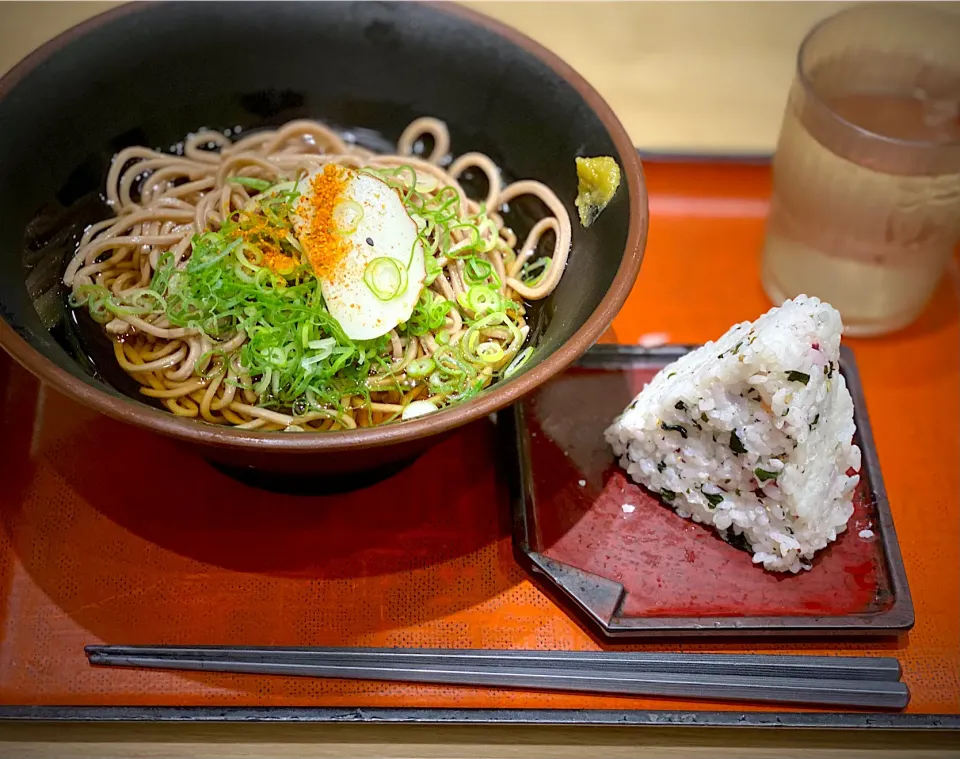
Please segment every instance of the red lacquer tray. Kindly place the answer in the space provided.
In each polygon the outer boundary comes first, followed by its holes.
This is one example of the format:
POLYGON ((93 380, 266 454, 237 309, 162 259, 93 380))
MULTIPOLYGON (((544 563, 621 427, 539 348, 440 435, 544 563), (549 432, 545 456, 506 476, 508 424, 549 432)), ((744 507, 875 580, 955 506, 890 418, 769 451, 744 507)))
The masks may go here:
POLYGON ((518 557, 560 605, 582 615, 601 635, 613 639, 690 636, 772 636, 889 635, 908 631, 914 624, 914 613, 900 551, 872 437, 859 378, 851 350, 842 348, 840 366, 855 404, 856 441, 862 452, 861 478, 854 496, 854 513, 844 534, 814 558, 811 570, 796 575, 768 572, 752 563, 750 554, 719 538, 712 529, 682 518, 629 478, 616 461, 602 433, 657 371, 689 350, 676 346, 650 350, 634 346, 595 346, 576 366, 544 385, 505 416, 508 438, 515 446, 514 539, 518 557))
MULTIPOLYGON (((92 669, 82 647, 95 642, 596 649, 602 645, 534 585, 512 555, 509 482, 497 465, 497 427, 486 421, 463 430, 395 477, 353 494, 313 498, 274 495, 240 485, 167 441, 103 418, 38 385, 27 373, 0 357, 0 718, 55 719, 377 720, 638 723, 645 724, 958 726, 960 643, 960 444, 960 333, 953 280, 946 280, 925 316, 908 330, 883 339, 852 341, 913 599, 917 625, 905 635, 858 642, 836 639, 799 642, 754 640, 652 641, 646 650, 895 654, 913 698, 903 715, 801 713, 734 704, 226 674, 92 669), (909 399, 936 398, 936 414, 926 409, 909 399)), ((647 253, 640 279, 606 340, 634 345, 645 333, 666 332, 671 343, 699 344, 770 308, 759 286, 758 259, 769 192, 769 168, 763 164, 648 161, 646 165, 652 217, 647 253)))

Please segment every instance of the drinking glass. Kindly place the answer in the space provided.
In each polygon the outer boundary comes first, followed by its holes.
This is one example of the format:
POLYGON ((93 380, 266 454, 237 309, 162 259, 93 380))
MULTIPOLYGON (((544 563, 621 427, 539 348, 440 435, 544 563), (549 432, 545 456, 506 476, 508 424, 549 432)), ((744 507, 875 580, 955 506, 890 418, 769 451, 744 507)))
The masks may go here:
POLYGON ((960 237, 960 15, 928 7, 923 3, 857 5, 825 20, 810 31, 801 46, 773 164, 773 193, 763 253, 762 279, 767 294, 776 304, 802 293, 817 296, 840 310, 848 335, 870 335, 890 332, 911 323, 928 303, 960 237))

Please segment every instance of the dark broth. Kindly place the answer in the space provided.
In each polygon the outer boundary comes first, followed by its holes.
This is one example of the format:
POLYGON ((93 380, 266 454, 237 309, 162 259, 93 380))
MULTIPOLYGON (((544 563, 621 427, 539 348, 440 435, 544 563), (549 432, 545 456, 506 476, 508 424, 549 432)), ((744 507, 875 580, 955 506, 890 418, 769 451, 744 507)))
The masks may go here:
MULTIPOLYGON (((122 369, 115 358, 112 340, 84 308, 74 309, 68 303, 70 290, 61 283, 62 275, 86 228, 111 216, 112 212, 102 193, 111 157, 123 147, 140 143, 135 135, 122 135, 101 156, 93 156, 76 169, 54 199, 38 212, 25 229, 22 260, 29 294, 44 324, 60 345, 82 365, 89 374, 133 399, 157 408, 164 408, 160 402, 139 393, 140 384, 122 369)), ((505 223, 515 231, 519 248, 532 227, 547 211, 536 199, 521 198, 502 210, 505 223)), ((542 301, 525 302, 527 323, 530 329, 526 345, 537 346, 547 327, 553 310, 552 297, 542 301)), ((338 129, 347 141, 381 153, 394 153, 396 145, 379 132, 366 128, 338 129)), ((482 172, 468 170, 461 175, 460 182, 469 197, 482 197, 488 191, 482 172)), ((549 254, 553 244, 552 234, 541 240, 540 248, 533 258, 549 254)), ((432 148, 430 137, 414 145, 415 154, 428 154, 432 148)), ((260 129, 235 129, 219 130, 233 138, 254 133, 260 129)), ((183 141, 159 150, 182 156, 183 141)), ((510 174, 502 169, 505 183, 513 180, 510 174)))

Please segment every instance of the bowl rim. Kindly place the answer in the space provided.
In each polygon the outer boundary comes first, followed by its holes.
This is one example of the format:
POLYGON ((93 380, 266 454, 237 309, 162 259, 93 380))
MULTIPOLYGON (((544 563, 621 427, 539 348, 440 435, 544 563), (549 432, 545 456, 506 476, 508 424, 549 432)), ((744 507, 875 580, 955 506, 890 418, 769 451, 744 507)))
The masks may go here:
MULTIPOLYGON (((309 435, 239 430, 180 418, 132 399, 111 395, 78 378, 36 350, 4 320, 0 318, 0 345, 21 365, 44 382, 74 400, 106 416, 188 443, 228 448, 293 453, 345 452, 405 443, 448 432, 512 404, 569 366, 603 335, 626 300, 640 271, 649 225, 648 197, 641 160, 625 129, 601 95, 564 60, 518 30, 474 10, 447 2, 428 2, 429 7, 490 31, 533 55, 571 85, 600 119, 621 156, 622 174, 626 178, 630 200, 627 236, 623 258, 605 296, 579 329, 568 340, 536 366, 469 401, 430 415, 398 424, 309 435)), ((0 78, 0 102, 20 81, 54 53, 102 25, 160 3, 131 2, 104 11, 68 29, 31 52, 0 78)))

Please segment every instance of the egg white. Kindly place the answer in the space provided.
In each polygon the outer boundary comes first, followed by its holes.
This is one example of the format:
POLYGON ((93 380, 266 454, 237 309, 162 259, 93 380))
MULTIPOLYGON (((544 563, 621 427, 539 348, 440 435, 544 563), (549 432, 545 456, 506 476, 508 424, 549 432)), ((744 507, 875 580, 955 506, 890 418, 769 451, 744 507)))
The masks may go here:
MULTIPOLYGON (((373 339, 386 334, 410 317, 419 298, 426 274, 423 249, 418 240, 418 227, 406 210, 397 192, 374 176, 344 168, 343 172, 349 176, 337 203, 353 202, 363 211, 354 231, 345 232, 343 238, 349 248, 343 259, 333 272, 319 277, 326 307, 350 339, 357 340, 373 339), (369 263, 378 258, 392 258, 406 274, 404 287, 387 300, 380 299, 363 278, 369 263)), ((302 199, 294 219, 295 228, 302 243, 307 250, 306 234, 309 230, 313 173, 300 182, 302 199)), ((350 210, 341 215, 349 218, 351 227, 356 216, 355 207, 349 204, 350 210)))

